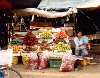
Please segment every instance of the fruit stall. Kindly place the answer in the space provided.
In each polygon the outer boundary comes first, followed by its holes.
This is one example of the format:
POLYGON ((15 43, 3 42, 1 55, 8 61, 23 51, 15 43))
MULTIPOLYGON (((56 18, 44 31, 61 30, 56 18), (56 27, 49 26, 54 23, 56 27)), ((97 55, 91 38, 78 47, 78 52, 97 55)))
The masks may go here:
MULTIPOLYGON (((60 68, 60 71, 72 71, 74 68, 74 64, 76 60, 77 59, 79 58, 74 55, 72 55, 72 46, 76 47, 69 41, 72 41, 73 39, 73 37, 69 37, 69 36, 73 36, 73 28, 71 27, 67 27, 53 28, 50 23, 47 25, 45 25, 46 27, 41 26, 43 27, 37 26, 32 24, 30 27, 30 29, 26 31, 22 31, 14 30, 13 33, 11 40, 9 44, 9 48, 13 49, 14 54, 18 55, 16 56, 14 56, 13 59, 13 63, 14 65, 18 64, 18 58, 20 61, 19 57, 21 57, 22 62, 25 66, 26 68, 33 69, 42 69, 50 67, 51 68, 60 68), (65 66, 66 65, 68 66, 65 66), (69 68, 66 68, 67 67, 69 68)), ((88 65, 87 61, 86 63, 85 61, 85 65, 88 65)))
MULTIPOLYGON (((63 57, 65 53, 71 54, 71 48, 68 35, 67 30, 72 31, 71 33, 73 33, 72 27, 71 30, 69 26, 69 30, 67 26, 66 29, 67 29, 65 32, 64 28, 65 29, 64 27, 58 28, 53 28, 49 22, 49 26, 47 27, 39 27, 32 25, 30 26, 30 30, 24 31, 13 30, 13 34, 10 42, 9 43, 9 47, 13 49, 14 54, 19 54, 19 55, 15 57, 18 62, 18 56, 20 56, 22 57, 23 64, 26 66, 27 66, 32 62, 29 62, 33 59, 35 59, 34 62, 36 62, 40 61, 40 63, 41 63, 40 57, 42 59, 42 63, 44 63, 44 65, 44 67, 43 68, 43 64, 40 64, 39 63, 40 67, 39 69, 41 69, 47 67, 49 66, 45 66, 46 65, 50 65, 50 67, 60 67, 62 60, 63 57), (32 54, 35 57, 31 59, 32 54), (45 63, 46 61, 46 64, 45 63), (42 65, 42 68, 41 66, 42 65)), ((16 27, 15 29, 17 29, 16 27)), ((15 64, 17 64, 16 62, 15 64)))

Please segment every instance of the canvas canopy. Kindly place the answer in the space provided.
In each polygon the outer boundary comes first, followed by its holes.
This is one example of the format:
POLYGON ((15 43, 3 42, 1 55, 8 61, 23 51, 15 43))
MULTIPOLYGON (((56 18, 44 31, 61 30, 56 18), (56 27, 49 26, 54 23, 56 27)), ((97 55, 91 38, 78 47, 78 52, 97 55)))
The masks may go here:
MULTIPOLYGON (((71 7, 80 8, 84 8, 99 7, 100 5, 100 0, 42 0, 38 7, 38 8, 42 9, 46 8, 44 9, 56 8, 60 8, 58 9, 71 7)), ((70 14, 71 12, 71 11, 66 12, 68 11, 64 12, 50 12, 42 10, 40 10, 36 8, 28 8, 24 9, 14 10, 13 12, 19 15, 37 15, 49 18, 53 18, 62 17, 70 14)), ((73 11, 74 10, 74 13, 78 12, 76 11, 78 10, 74 9, 71 10, 73 11)))
POLYGON ((77 12, 77 9, 73 8, 74 9, 70 8, 68 11, 64 12, 54 12, 56 11, 50 12, 46 11, 37 9, 35 8, 25 8, 27 9, 14 10, 12 11, 18 15, 37 15, 49 18, 53 18, 62 17, 72 14, 74 11, 74 13, 77 12))
POLYGON ((94 7, 98 7, 100 4, 100 0, 42 0, 40 4, 39 3, 38 8, 42 8, 40 9, 47 8, 47 9, 54 8, 60 9, 63 8, 67 8, 71 7, 80 8, 85 8, 94 7))

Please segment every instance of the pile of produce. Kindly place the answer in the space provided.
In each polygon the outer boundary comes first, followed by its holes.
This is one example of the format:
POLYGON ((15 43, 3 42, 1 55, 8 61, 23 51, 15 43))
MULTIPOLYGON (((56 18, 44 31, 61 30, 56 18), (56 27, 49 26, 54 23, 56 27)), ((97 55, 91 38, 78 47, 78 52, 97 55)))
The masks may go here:
POLYGON ((56 33, 55 36, 55 37, 60 39, 68 37, 67 36, 67 35, 65 31, 61 30, 61 31, 56 33))
POLYGON ((28 61, 27 63, 28 57, 29 56, 24 55, 23 57, 22 55, 22 60, 24 65, 27 67, 28 65, 28 61))
POLYGON ((35 51, 39 48, 38 47, 37 45, 31 46, 27 46, 23 45, 23 50, 26 52, 35 51))
POLYGON ((60 71, 65 72, 70 72, 74 70, 74 66, 76 59, 76 57, 71 55, 65 54, 62 59, 62 63, 60 69, 60 71))
POLYGON ((23 42, 24 45, 28 46, 32 46, 38 44, 38 42, 35 35, 30 31, 25 35, 23 42))
POLYGON ((40 44, 40 50, 43 51, 47 50, 51 51, 50 44, 46 42, 48 41, 43 40, 40 44))
POLYGON ((54 46, 54 50, 62 51, 71 50, 70 45, 71 44, 67 43, 65 44, 64 42, 60 42, 54 46))
POLYGON ((52 33, 50 32, 44 32, 39 36, 42 38, 52 38, 52 33))
POLYGON ((18 39, 13 39, 11 42, 11 44, 21 44, 23 41, 24 40, 18 39))
POLYGON ((19 52, 21 49, 21 45, 16 45, 18 44, 14 45, 11 45, 11 47, 13 50, 13 52, 19 52))
POLYGON ((13 56, 12 63, 14 65, 18 64, 18 56, 13 56))

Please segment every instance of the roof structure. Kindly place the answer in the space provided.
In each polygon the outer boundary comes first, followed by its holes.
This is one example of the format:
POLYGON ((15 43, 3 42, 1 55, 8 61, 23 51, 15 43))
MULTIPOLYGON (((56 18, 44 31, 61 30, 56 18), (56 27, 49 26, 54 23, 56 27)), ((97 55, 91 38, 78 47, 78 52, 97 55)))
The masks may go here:
POLYGON ((100 4, 100 0, 42 0, 40 4, 39 3, 38 8, 42 9, 46 8, 49 9, 53 8, 51 9, 59 9, 72 7, 77 8, 85 8, 94 7, 98 7, 100 4))

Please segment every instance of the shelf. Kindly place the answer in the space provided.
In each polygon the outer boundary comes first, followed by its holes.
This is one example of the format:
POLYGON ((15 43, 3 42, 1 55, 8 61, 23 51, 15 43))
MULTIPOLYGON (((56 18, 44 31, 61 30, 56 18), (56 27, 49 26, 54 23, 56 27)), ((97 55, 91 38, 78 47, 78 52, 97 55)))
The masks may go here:
POLYGON ((30 56, 30 53, 21 53, 21 56, 30 56))
POLYGON ((20 52, 16 53, 13 53, 13 56, 21 56, 20 52))

